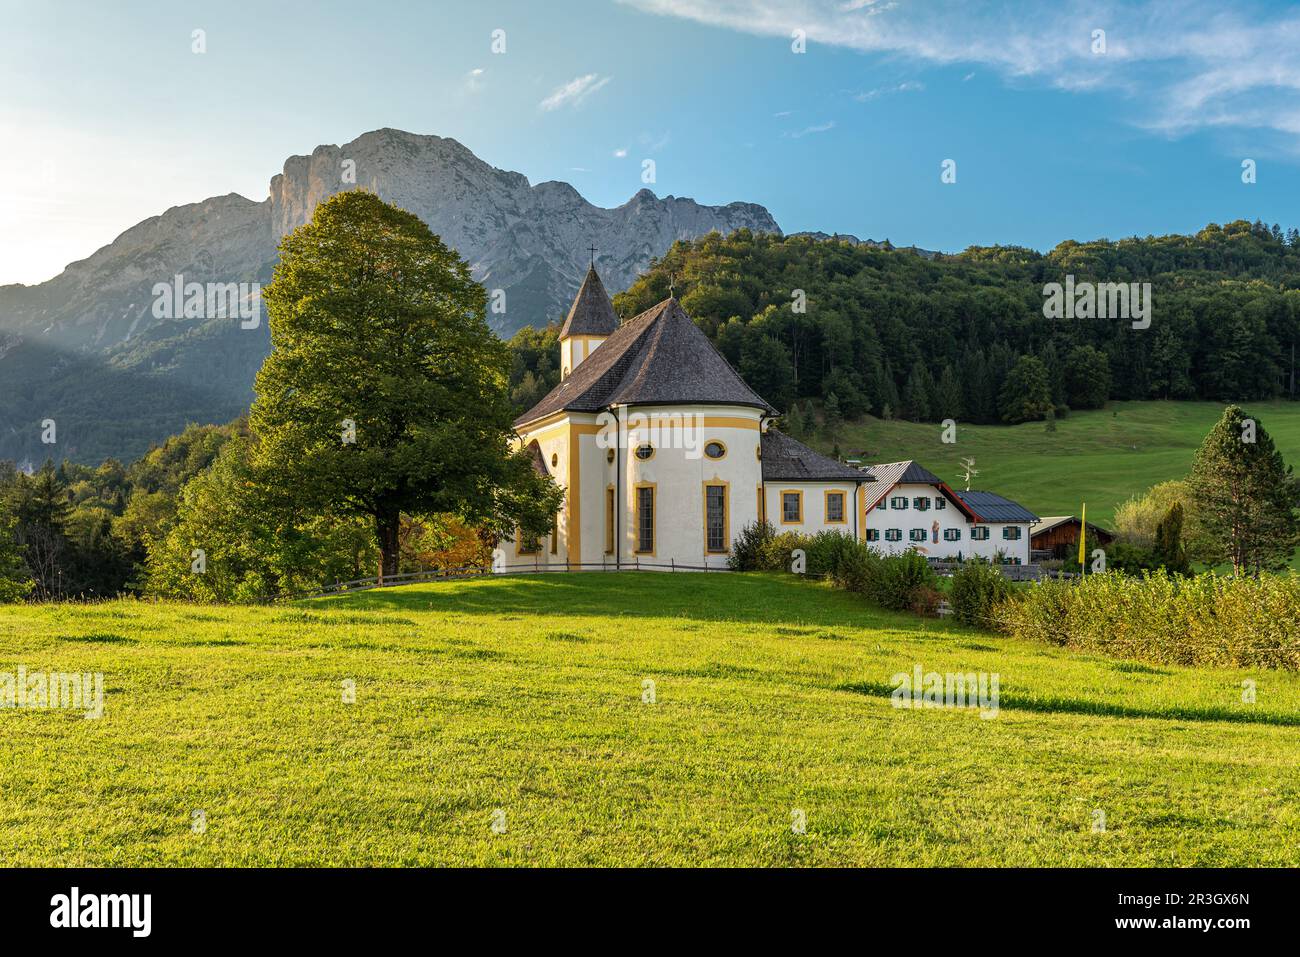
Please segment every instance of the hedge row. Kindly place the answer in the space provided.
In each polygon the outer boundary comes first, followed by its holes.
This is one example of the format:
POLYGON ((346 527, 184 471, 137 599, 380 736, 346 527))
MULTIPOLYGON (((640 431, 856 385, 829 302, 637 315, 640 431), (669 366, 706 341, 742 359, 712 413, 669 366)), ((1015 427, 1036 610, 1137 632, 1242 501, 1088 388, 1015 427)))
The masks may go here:
POLYGON ((1135 578, 1112 572, 1088 576, 1076 582, 1044 581, 1019 591, 1000 604, 994 614, 1002 630, 1019 637, 1117 657, 1141 658, 1168 664, 1276 668, 1300 671, 1300 575, 1231 578, 1208 574, 1187 578, 1160 570, 1135 578))
POLYGON ((732 545, 730 567, 739 571, 791 571, 794 551, 804 551, 806 574, 828 578, 839 587, 862 595, 882 607, 893 610, 912 610, 922 614, 935 615, 941 596, 937 588, 937 577, 924 557, 912 551, 896 556, 883 556, 851 536, 828 530, 811 536, 790 532, 777 534, 768 522, 745 527, 732 545))

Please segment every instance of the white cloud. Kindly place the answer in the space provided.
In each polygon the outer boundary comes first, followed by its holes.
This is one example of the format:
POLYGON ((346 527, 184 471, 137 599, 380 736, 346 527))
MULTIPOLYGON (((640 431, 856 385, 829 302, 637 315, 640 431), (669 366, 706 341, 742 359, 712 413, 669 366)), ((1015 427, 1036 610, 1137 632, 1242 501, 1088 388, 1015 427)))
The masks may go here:
POLYGON ((908 58, 920 63, 981 65, 997 71, 1005 80, 1039 83, 1070 91, 1108 90, 1130 98, 1129 119, 1139 126, 1175 135, 1213 127, 1270 130, 1297 138, 1300 114, 1300 9, 1278 11, 1253 0, 1229 6, 1215 0, 1143 0, 1133 3, 1103 0, 987 6, 952 0, 905 5, 867 0, 622 0, 644 11, 787 41, 794 29, 803 29, 810 42, 908 58), (1099 28, 1106 31, 1106 53, 1092 52, 1092 33, 1099 28))
POLYGON ((897 93, 916 92, 925 91, 925 84, 918 81, 905 81, 894 85, 872 89, 855 94, 853 98, 861 102, 865 102, 883 96, 897 93))
POLYGON ((614 150, 612 154, 614 158, 626 158, 628 154, 628 149, 625 147, 621 147, 614 150))
POLYGON ((576 78, 558 87, 539 103, 539 108, 544 111, 553 111, 566 106, 577 106, 611 81, 611 77, 602 77, 595 73, 591 73, 576 78))
POLYGON ((790 132, 785 135, 791 138, 800 138, 807 135, 826 132, 834 128, 835 124, 834 121, 828 121, 824 123, 806 127, 798 131, 790 132))

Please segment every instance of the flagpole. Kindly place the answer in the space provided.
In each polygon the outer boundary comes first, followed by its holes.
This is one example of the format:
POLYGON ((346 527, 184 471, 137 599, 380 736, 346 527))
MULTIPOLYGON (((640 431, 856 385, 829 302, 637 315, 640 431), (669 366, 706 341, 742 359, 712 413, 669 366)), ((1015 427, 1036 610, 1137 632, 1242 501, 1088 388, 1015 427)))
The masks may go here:
POLYGON ((1082 578, 1086 573, 1085 561, 1086 553, 1086 502, 1082 503, 1081 520, 1081 526, 1079 540, 1078 561, 1080 565, 1080 573, 1082 578))

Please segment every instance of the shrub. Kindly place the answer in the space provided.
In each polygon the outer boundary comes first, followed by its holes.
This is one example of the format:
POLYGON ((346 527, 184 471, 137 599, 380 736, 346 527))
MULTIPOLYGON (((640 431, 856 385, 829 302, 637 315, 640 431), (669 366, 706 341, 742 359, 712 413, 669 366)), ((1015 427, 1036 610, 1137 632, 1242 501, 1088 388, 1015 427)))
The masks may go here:
POLYGON ((921 614, 934 615, 942 597, 937 588, 938 579, 925 557, 914 551, 895 556, 883 557, 866 545, 841 532, 827 530, 810 537, 789 531, 778 535, 770 524, 761 522, 744 527, 734 541, 727 565, 734 571, 791 571, 792 551, 802 548, 806 558, 806 574, 827 577, 838 587, 862 595, 877 605, 892 610, 914 610, 921 614))
POLYGON ((861 543, 854 543, 855 547, 845 550, 832 574, 832 580, 836 586, 858 594, 869 595, 873 593, 876 581, 880 574, 881 557, 873 550, 861 543))
POLYGON ((1012 587, 1000 570, 986 561, 976 559, 963 563, 952 578, 950 598, 954 616, 965 624, 989 628, 994 617, 996 608, 1012 594, 1012 587))
POLYGON ((769 522, 760 521, 743 527, 732 543, 731 552, 727 560, 729 568, 734 571, 754 571, 759 570, 765 545, 774 537, 774 528, 769 522))
POLYGON ((939 605, 942 599, 942 593, 934 587, 927 585, 920 585, 913 591, 911 602, 909 606, 910 610, 923 617, 937 617, 939 605))
POLYGON ((917 591, 923 587, 936 588, 937 577, 926 558, 915 551, 910 550, 902 554, 881 559, 880 572, 875 578, 874 586, 868 593, 868 597, 884 608, 892 610, 908 610, 914 605, 917 591))
POLYGON ((1210 574, 1187 578, 1159 570, 1137 579, 1117 573, 1091 575, 1076 582, 1044 581, 1002 603, 995 614, 1005 620, 1005 630, 1016 636, 1118 657, 1128 657, 1181 665, 1260 667, 1300 670, 1300 575, 1231 578, 1210 574))
POLYGON ((765 542, 761 551, 759 569, 766 571, 791 571, 792 554, 795 549, 806 549, 808 538, 795 532, 786 532, 775 536, 765 542))
POLYGON ((833 577, 846 555, 856 547, 862 547, 851 536, 838 531, 825 530, 805 540, 803 546, 807 556, 807 574, 833 577))
POLYGON ((1154 549, 1117 540, 1105 548, 1107 570, 1137 575, 1143 572, 1153 571, 1160 567, 1160 561, 1154 549))
POLYGON ((795 549, 803 549, 807 554, 809 567, 807 571, 812 572, 812 555, 809 550, 814 539, 792 532, 787 532, 777 535, 771 523, 759 522, 744 527, 734 540, 728 560, 728 568, 737 571, 791 571, 792 553, 795 549))

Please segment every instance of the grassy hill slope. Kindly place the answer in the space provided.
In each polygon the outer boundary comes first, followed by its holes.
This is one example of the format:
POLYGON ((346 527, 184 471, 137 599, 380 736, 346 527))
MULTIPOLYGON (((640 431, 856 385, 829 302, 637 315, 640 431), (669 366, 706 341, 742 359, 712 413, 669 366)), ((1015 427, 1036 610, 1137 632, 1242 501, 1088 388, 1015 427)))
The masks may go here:
MULTIPOLYGON (((1057 431, 1049 434, 1041 421, 1013 426, 959 425, 956 444, 943 444, 940 425, 870 419, 841 426, 836 436, 843 455, 854 456, 861 449, 867 462, 886 462, 914 458, 960 489, 959 459, 972 455, 980 472, 971 487, 995 491, 1016 500, 1040 515, 1079 514, 1081 500, 1087 502, 1089 517, 1105 527, 1113 518, 1115 508, 1128 498, 1160 482, 1186 476, 1196 450, 1225 407, 1217 402, 1111 402, 1104 410, 1073 413, 1057 421, 1057 431)), ((1300 468, 1300 402, 1252 402, 1244 405, 1272 436, 1288 462, 1300 468)), ((823 433, 815 444, 825 451, 833 441, 823 433)))
POLYGON ((0 709, 0 822, 10 865, 427 865, 433 864, 1300 865, 1300 771, 1294 762, 1300 676, 1155 667, 1090 657, 871 610, 849 595, 790 576, 642 574, 517 577, 415 586, 277 607, 238 608, 144 603, 0 607, 0 669, 104 671, 108 696, 101 721, 66 712, 0 709), (926 670, 998 672, 1002 711, 989 721, 970 710, 902 710, 890 706, 891 675, 919 664, 926 670), (1241 680, 1258 681, 1258 704, 1241 704, 1241 680), (792 832, 793 811, 806 814, 806 834, 792 832), (355 681, 356 703, 342 701, 345 680, 355 681), (646 680, 654 681, 655 703, 642 701, 646 680), (1106 831, 1092 831, 1097 810, 1105 812, 1106 831), (191 831, 200 809, 207 831, 191 831))

